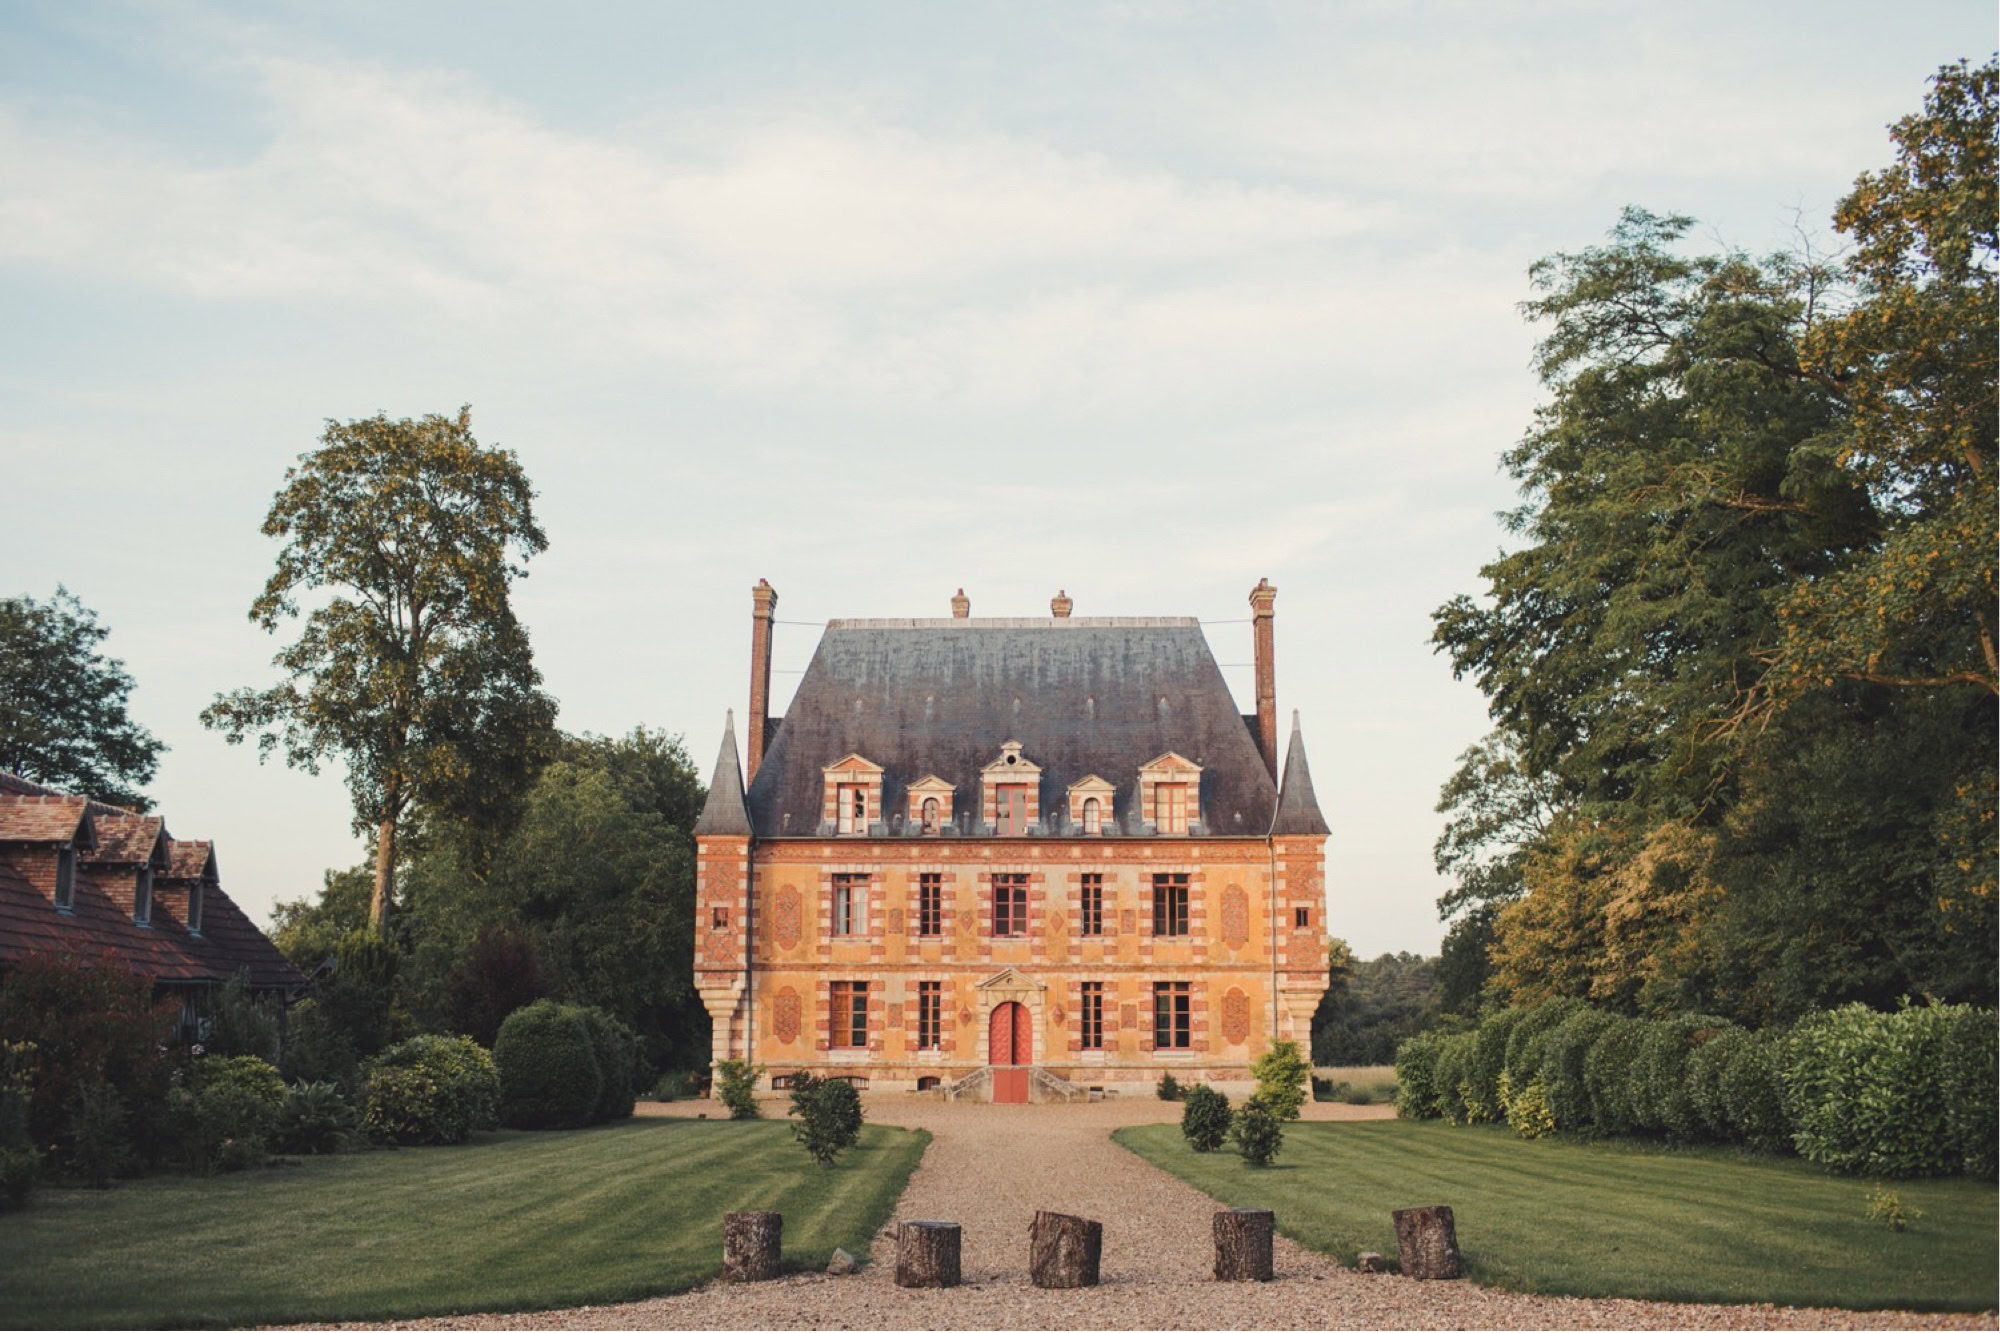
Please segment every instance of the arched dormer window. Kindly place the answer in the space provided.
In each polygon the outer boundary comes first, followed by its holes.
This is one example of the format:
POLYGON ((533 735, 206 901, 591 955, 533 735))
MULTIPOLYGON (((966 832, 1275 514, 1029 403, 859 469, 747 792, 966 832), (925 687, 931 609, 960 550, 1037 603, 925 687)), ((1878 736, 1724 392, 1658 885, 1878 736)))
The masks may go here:
POLYGON ((934 796, 924 799, 921 810, 921 827, 924 834, 933 834, 938 831, 940 822, 940 804, 934 796))
POLYGON ((1084 800, 1082 810, 1082 831, 1089 836, 1101 833, 1101 807, 1099 799, 1095 797, 1089 797, 1084 800))
POLYGON ((1113 807, 1114 786, 1093 773, 1070 785, 1067 791, 1070 826, 1084 836, 1103 836, 1113 807))
POLYGON ((905 814, 907 826, 919 830, 924 836, 939 836, 954 817, 953 808, 953 785, 932 773, 908 785, 907 792, 907 810, 905 814))

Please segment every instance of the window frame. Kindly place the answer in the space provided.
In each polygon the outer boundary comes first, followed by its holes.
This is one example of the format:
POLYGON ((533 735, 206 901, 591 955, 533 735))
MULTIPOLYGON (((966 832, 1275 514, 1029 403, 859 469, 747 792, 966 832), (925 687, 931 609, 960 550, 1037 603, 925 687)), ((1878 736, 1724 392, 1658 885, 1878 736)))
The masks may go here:
POLYGON ((991 931, 994 939, 1025 939, 1030 933, 1028 915, 1028 874, 1020 872, 998 872, 991 875, 992 897, 991 931), (1003 904, 1013 910, 1003 911, 1003 904))
POLYGON ((1082 872, 1079 882, 1079 935, 1086 937, 1100 937, 1104 936, 1103 877, 1102 872, 1082 872))
POLYGON ((1092 795, 1083 801, 1081 811, 1082 832, 1087 836, 1094 836, 1102 834, 1102 812, 1100 799, 1092 795))
POLYGON ((1153 787, 1155 823, 1156 832, 1163 834, 1186 834, 1189 826, 1188 805, 1188 790, 1191 784, 1184 781, 1162 781, 1155 782, 1153 787))
POLYGON ((869 783, 836 783, 836 835, 865 835, 869 830, 868 805, 869 783))
POLYGON ((1310 929, 1311 921, 1310 907, 1294 907, 1294 928, 1300 930, 1310 929))
POLYGON ((869 1030, 867 1008, 869 983, 865 981, 829 981, 829 1048, 842 1050, 867 1049, 869 1045, 869 1030), (847 1022, 841 1022, 844 1014, 847 1022))
POLYGON ((835 938, 856 938, 868 935, 868 899, 871 876, 852 872, 832 872, 830 889, 830 935, 835 938))
POLYGON ((1192 1050, 1192 1004, 1191 983, 1187 981, 1162 981, 1153 983, 1154 1003, 1154 1050, 1192 1050))
POLYGON ((1080 982, 1079 1017, 1079 1035, 1080 1049, 1088 1051, 1100 1051, 1105 1049, 1103 1026, 1104 1000, 1104 983, 1100 981, 1080 982))
POLYGON ((152 923, 152 905, 154 882, 154 869, 149 863, 140 867, 136 876, 132 914, 135 926, 149 927, 152 923))
POLYGON ((201 936, 204 913, 205 883, 198 880, 191 884, 188 895, 187 922, 187 929, 190 935, 201 936))
POLYGON ((1029 826, 1033 823, 1029 813, 1033 784, 1024 782, 1004 782, 995 785, 995 826, 997 837, 1026 837, 1029 826))
POLYGON ((918 884, 917 934, 919 938, 940 938, 944 935, 943 888, 943 875, 939 872, 919 872, 918 884))
POLYGON ((58 848, 54 892, 54 906, 59 912, 69 913, 74 911, 75 882, 78 859, 78 853, 73 845, 65 844, 58 848))
POLYGON ((937 981, 918 981, 917 997, 916 1049, 920 1051, 936 1051, 942 1049, 942 983, 937 981))
POLYGON ((1190 934, 1191 918, 1191 898, 1190 877, 1187 872, 1157 872, 1152 876, 1153 896, 1152 910, 1153 934, 1156 938, 1185 938, 1190 934))

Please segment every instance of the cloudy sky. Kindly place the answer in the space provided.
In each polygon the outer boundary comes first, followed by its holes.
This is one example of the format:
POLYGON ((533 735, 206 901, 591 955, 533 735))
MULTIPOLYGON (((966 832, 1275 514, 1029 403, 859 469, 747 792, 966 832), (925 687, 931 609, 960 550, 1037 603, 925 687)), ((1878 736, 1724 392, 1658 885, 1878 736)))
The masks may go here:
MULTIPOLYGON (((258 916, 360 858, 341 781, 260 766, 195 720, 217 690, 270 681, 274 643, 245 620, 276 549, 257 529, 286 467, 332 418, 448 412, 469 401, 480 439, 518 451, 552 542, 518 596, 566 729, 621 733, 638 722, 682 734, 705 772, 727 708, 745 704, 750 584, 769 577, 784 621, 941 614, 961 584, 980 615, 1041 615, 1060 586, 1083 614, 1198 614, 1245 708, 1251 706, 1246 591, 1263 575, 1277 584, 1280 707, 1300 709, 1328 819, 1331 925, 1361 952, 1436 948, 1435 790, 1485 724, 1482 698, 1428 650, 1429 615, 1497 550, 1510 488, 1495 466, 1538 402, 1519 303, 1534 258, 1597 241, 1627 202, 1702 218, 1704 244, 1770 251, 1816 231, 1858 172, 1887 164, 1886 123, 1916 108, 1937 65, 1995 48, 1992 4, 1201 4, 734 4, 14 3, 0 18, 0 595, 47 597, 60 582, 101 615, 136 682, 133 713, 171 746, 152 789, 177 837, 215 837, 226 888, 258 916)), ((782 625, 776 646, 780 703, 813 649, 812 624, 782 625)))

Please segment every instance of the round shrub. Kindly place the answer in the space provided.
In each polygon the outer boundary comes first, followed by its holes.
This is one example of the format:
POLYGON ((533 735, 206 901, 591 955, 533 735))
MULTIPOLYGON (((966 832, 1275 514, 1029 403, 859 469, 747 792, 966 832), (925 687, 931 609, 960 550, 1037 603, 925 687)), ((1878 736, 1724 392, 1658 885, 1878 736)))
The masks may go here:
POLYGON ((1228 1137, 1233 1115, 1227 1096, 1209 1086, 1196 1084, 1187 1090, 1181 1126, 1184 1137, 1196 1152, 1211 1152, 1221 1147, 1228 1137))
POLYGON ((1509 1087, 1506 1102, 1507 1122, 1521 1138, 1530 1139, 1537 1138, 1554 1130, 1556 1125, 1549 1108, 1544 1080, 1538 1073, 1522 1088, 1514 1089, 1511 1084, 1511 1075, 1503 1070, 1502 1081, 1509 1087))
POLYGON ((793 1077, 790 1113, 800 1119, 792 1128, 795 1139, 801 1143, 815 1162, 823 1166, 832 1164, 841 1151, 857 1143, 864 1119, 858 1092, 849 1080, 838 1078, 817 1078, 803 1071, 793 1077))
POLYGON ((1470 1087, 1471 1068, 1478 1032, 1469 1031, 1446 1037, 1441 1044, 1436 1067, 1435 1081, 1440 1115, 1448 1122, 1454 1124, 1467 1123, 1471 1117, 1467 1094, 1470 1087))
POLYGON ((1499 1091, 1500 1075, 1505 1067, 1508 1043, 1514 1029, 1528 1011, 1510 1008, 1498 1011, 1486 1017, 1476 1030, 1466 1076, 1466 1087, 1462 1094, 1467 1120, 1473 1123, 1501 1120, 1505 1117, 1499 1091))
POLYGON ((1585 1078, 1585 1061, 1592 1046, 1607 1029, 1621 1020, 1606 1011, 1585 1007, 1573 1012, 1542 1039, 1540 1071, 1549 1113, 1556 1127, 1566 1132, 1587 1134, 1599 1132, 1585 1078))
POLYGON ((464 1142, 475 1131, 495 1127, 501 1081, 492 1056, 469 1038, 422 1035, 388 1048, 370 1064, 362 1121, 372 1137, 400 1144, 447 1144, 464 1142))
POLYGON ((1747 1045, 1756 1039, 1744 1029, 1731 1026, 1720 1031, 1689 1053, 1684 1074, 1686 1097, 1705 1137, 1722 1142, 1734 1141, 1740 1137, 1730 1119, 1723 1080, 1730 1061, 1747 1045))
POLYGON ((1397 1046, 1395 1056, 1397 1082, 1396 1103, 1399 1118, 1412 1119, 1435 1118, 1442 1114, 1438 1076, 1439 1058, 1444 1040, 1443 1034, 1434 1030, 1408 1037, 1397 1046))
POLYGON ((1273 1039, 1266 1050, 1251 1066, 1251 1073, 1257 1081, 1255 1096, 1281 1120, 1297 1119, 1308 1095, 1310 1066, 1298 1043, 1288 1039, 1273 1039))
POLYGON ((755 1097, 756 1084, 764 1072, 764 1067, 740 1060, 723 1060, 715 1063, 714 1094, 729 1111, 731 1119, 758 1119, 761 1113, 755 1097))
POLYGON ((1766 1030, 1731 1043, 1720 1078, 1720 1095, 1732 1138, 1765 1151, 1791 1151, 1791 1126, 1783 1105, 1782 1085, 1787 1046, 1786 1033, 1766 1030))
POLYGON ((1630 1073, 1629 1096, 1633 1119, 1639 1129, 1662 1133, 1680 1142, 1702 1138, 1706 1129, 1690 1098, 1685 1077, 1687 1062, 1694 1049, 1728 1026, 1725 1020, 1699 1014, 1649 1021, 1630 1073))
POLYGON ((1282 1120, 1256 1096, 1248 1097, 1234 1117, 1232 1136, 1240 1154, 1249 1165, 1260 1168, 1268 1166, 1282 1146, 1282 1120))
POLYGON ((1629 1090, 1631 1072, 1646 1033, 1646 1025, 1638 1020, 1617 1015, 1599 1034, 1584 1059, 1584 1081, 1590 1104, 1592 1120, 1598 1132, 1605 1134, 1629 1133, 1637 1127, 1629 1090))
POLYGON ((598 1008, 585 1006, 578 1009, 589 1032, 592 1053, 601 1074, 601 1088, 593 1119, 600 1121, 628 1118, 633 1114, 635 1103, 634 1082, 638 1053, 636 1033, 626 1024, 598 1008))
POLYGON ((1566 997, 1548 1001, 1522 1011, 1509 1032, 1502 1067, 1509 1074, 1513 1090, 1523 1090, 1540 1074, 1550 1039, 1563 1022, 1589 1007, 1584 1001, 1566 997))
POLYGON ((1799 1153, 1809 1160, 1838 1170, 1888 1176, 1939 1174, 1954 1169, 1944 1097, 1937 1077, 1953 1015, 1940 1008, 1910 1008, 1886 1015, 1856 1004, 1806 1017, 1793 1029, 1784 1080, 1784 1102, 1799 1153))
POLYGON ((2000 1143, 2000 1101, 1996 1101, 1995 1090, 2000 1081, 2000 1034, 1994 1011, 1952 1005, 1939 1065, 1939 1087, 1945 1107, 1952 1154, 1965 1174, 1989 1180, 1996 1176, 1996 1143, 2000 1143))
POLYGON ((593 1051, 588 1022, 578 1009, 545 999, 515 1011, 502 1023, 492 1056, 499 1069, 501 1118, 510 1127, 526 1129, 576 1128, 590 1123, 600 1103, 604 1079, 593 1051))

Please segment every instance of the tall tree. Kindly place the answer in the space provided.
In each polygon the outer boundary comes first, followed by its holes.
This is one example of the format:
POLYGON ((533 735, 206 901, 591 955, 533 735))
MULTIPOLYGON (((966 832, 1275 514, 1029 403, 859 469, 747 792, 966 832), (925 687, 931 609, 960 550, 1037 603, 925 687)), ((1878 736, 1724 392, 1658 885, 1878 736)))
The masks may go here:
POLYGON ((121 662, 97 651, 108 633, 95 614, 61 586, 46 603, 24 597, 0 598, 0 768, 42 783, 122 806, 149 809, 151 802, 137 790, 153 777, 164 745, 128 715, 127 706, 134 683, 121 662))
POLYGON ((511 610, 511 586, 547 542, 532 513, 532 488, 512 451, 481 447, 472 434, 469 406, 456 415, 390 420, 384 415, 343 423, 328 421, 319 447, 288 471, 262 529, 285 543, 249 618, 269 633, 300 616, 305 594, 331 594, 306 614, 301 635, 273 659, 287 678, 276 686, 220 694, 201 717, 235 744, 255 733, 262 757, 282 748, 287 763, 313 773, 327 757, 345 761, 357 830, 377 839, 370 926, 382 933, 393 908, 398 827, 415 802, 443 812, 491 803, 495 775, 523 771, 522 755, 549 743, 556 705, 540 688, 527 634, 511 610))

